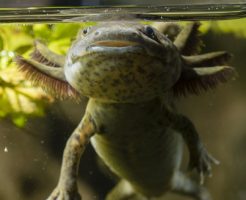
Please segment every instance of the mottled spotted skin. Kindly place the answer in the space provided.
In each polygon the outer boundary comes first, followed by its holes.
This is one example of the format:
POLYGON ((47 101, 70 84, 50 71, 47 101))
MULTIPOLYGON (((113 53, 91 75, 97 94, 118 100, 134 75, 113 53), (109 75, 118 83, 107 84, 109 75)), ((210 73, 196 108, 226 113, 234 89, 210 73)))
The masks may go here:
POLYGON ((184 140, 187 145, 190 153, 190 169, 195 168, 199 173, 203 183, 203 175, 209 175, 211 171, 211 165, 219 163, 206 150, 199 138, 197 131, 191 121, 183 115, 177 113, 173 105, 173 99, 176 91, 182 94, 191 93, 199 93, 200 89, 206 90, 215 86, 220 82, 226 81, 233 73, 233 68, 224 65, 230 56, 225 52, 215 52, 194 56, 188 56, 198 50, 199 42, 196 37, 197 23, 188 24, 179 34, 176 24, 167 24, 162 27, 163 32, 169 33, 170 28, 174 27, 177 32, 172 34, 170 38, 176 38, 173 42, 166 36, 150 26, 124 22, 103 24, 80 32, 77 39, 73 44, 68 52, 67 57, 63 58, 48 50, 43 44, 37 43, 32 59, 16 58, 21 70, 26 73, 28 78, 35 81, 41 79, 40 85, 46 88, 46 85, 62 96, 84 95, 90 98, 83 119, 67 142, 64 153, 60 178, 57 186, 47 200, 80 200, 76 182, 80 157, 90 139, 97 153, 113 172, 122 179, 113 190, 107 195, 106 200, 144 200, 153 197, 160 197, 169 191, 189 196, 199 200, 212 200, 206 189, 188 178, 179 170, 182 154, 184 140))

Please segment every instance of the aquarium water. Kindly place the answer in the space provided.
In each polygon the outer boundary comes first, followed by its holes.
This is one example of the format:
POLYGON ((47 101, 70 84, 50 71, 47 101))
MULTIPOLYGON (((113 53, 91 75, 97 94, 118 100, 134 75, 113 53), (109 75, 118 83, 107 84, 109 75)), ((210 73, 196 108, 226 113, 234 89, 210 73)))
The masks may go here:
MULTIPOLYGON (((17 72, 13 59, 18 53, 27 57, 31 52, 35 40, 40 40, 47 44, 50 49, 64 56, 72 41, 75 39, 78 29, 104 22, 108 23, 114 21, 132 21, 149 24, 160 22, 173 22, 183 25, 195 20, 201 22, 201 35, 203 43, 202 52, 221 51, 227 51, 233 55, 229 65, 234 67, 237 73, 234 79, 224 84, 221 84, 213 90, 196 95, 191 95, 172 100, 179 112, 187 116, 195 125, 206 148, 220 161, 220 165, 212 167, 213 176, 205 179, 205 185, 215 200, 246 200, 246 62, 246 3, 234 4, 212 4, 197 4, 138 5, 92 6, 29 7, 11 8, 0 7, 0 172, 0 200, 45 200, 56 184, 59 174, 63 149, 68 138, 83 116, 87 101, 85 97, 79 102, 71 100, 56 100, 49 96, 38 87, 30 84, 17 72)), ((79 190, 85 200, 103 200, 108 192, 114 186, 118 179, 103 163, 97 156, 90 144, 82 156, 79 171, 79 190)), ((177 200, 188 199, 190 198, 169 193, 161 199, 177 200)), ((185 147, 185 158, 182 165, 183 172, 187 170, 188 151, 185 147)), ((198 180, 197 174, 193 172, 186 173, 198 180)))

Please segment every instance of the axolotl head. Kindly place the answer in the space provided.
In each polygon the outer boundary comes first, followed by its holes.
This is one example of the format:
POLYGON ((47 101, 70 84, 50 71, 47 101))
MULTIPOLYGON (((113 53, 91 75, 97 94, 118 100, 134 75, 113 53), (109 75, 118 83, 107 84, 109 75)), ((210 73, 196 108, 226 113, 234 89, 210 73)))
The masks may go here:
POLYGON ((151 26, 127 23, 109 23, 81 31, 77 39, 68 52, 64 70, 67 81, 80 93, 86 96, 106 101, 121 102, 134 102, 145 101, 161 95, 173 85, 179 77, 181 72, 181 58, 177 49, 169 39, 151 26))
POLYGON ((202 90, 206 90, 217 85, 217 83, 227 81, 234 73, 233 68, 225 65, 230 56, 227 52, 215 52, 198 55, 193 55, 198 53, 201 43, 198 37, 198 23, 192 23, 188 25, 180 31, 168 38, 168 34, 173 26, 178 27, 177 24, 166 23, 161 33, 156 29, 148 25, 130 23, 104 23, 97 26, 85 29, 79 32, 78 36, 69 50, 66 57, 60 56, 50 51, 41 42, 36 42, 36 47, 31 59, 25 59, 19 56, 15 59, 22 71, 26 73, 27 77, 46 89, 51 90, 59 97, 76 96, 81 95, 107 102, 124 103, 134 103, 147 101, 171 92, 175 94, 198 93, 202 90), (174 37, 174 41, 169 40, 174 37))

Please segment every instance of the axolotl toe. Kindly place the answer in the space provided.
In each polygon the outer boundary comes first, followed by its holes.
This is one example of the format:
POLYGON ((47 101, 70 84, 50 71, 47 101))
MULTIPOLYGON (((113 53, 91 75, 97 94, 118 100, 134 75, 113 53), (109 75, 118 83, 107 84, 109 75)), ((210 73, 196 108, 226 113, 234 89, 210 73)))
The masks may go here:
POLYGON ((89 100, 84 117, 67 142, 64 152, 60 178, 57 186, 47 200, 77 200, 81 198, 78 192, 77 185, 78 167, 80 158, 89 140, 98 154, 109 168, 122 179, 107 196, 106 200, 143 200, 152 197, 160 197, 168 191, 186 195, 199 200, 212 200, 207 190, 180 171, 180 164, 182 159, 183 143, 187 144, 190 154, 189 169, 196 169, 203 183, 204 175, 211 175, 211 164, 218 164, 217 160, 206 151, 191 120, 176 111, 174 105, 174 99, 179 95, 197 94, 215 87, 220 83, 229 80, 234 74, 234 69, 226 64, 231 56, 224 51, 199 54, 201 43, 199 36, 199 23, 189 23, 181 29, 178 24, 165 23, 161 32, 152 26, 126 22, 119 22, 115 23, 105 23, 80 31, 68 52, 66 57, 60 56, 47 49, 44 44, 36 41, 35 50, 30 60, 19 56, 15 58, 16 62, 29 79, 61 98, 87 96, 89 100), (170 28, 175 28, 176 33, 169 37, 170 28))

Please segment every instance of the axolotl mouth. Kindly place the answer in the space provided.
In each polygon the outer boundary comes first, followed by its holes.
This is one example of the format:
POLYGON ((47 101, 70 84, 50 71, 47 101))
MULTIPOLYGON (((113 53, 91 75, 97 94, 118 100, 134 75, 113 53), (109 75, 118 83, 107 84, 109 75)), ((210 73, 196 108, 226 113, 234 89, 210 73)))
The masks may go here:
POLYGON ((102 53, 111 53, 115 54, 119 53, 146 53, 140 43, 132 41, 120 40, 103 40, 101 41, 97 41, 89 45, 86 49, 87 53, 97 53, 95 52, 102 53))
POLYGON ((117 47, 115 48, 128 47, 140 45, 136 42, 129 41, 119 40, 104 40, 102 41, 98 41, 94 42, 91 46, 92 48, 95 47, 108 47, 113 48, 117 47))

